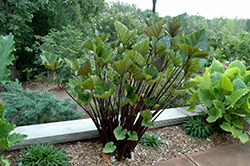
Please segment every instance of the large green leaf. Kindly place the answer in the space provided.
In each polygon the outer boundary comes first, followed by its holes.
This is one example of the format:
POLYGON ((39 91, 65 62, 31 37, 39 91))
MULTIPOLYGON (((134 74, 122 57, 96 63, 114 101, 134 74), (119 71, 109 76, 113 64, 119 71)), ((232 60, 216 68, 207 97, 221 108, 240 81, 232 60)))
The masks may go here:
POLYGON ((129 43, 133 38, 136 35, 137 31, 138 30, 133 30, 131 31, 124 25, 120 22, 116 20, 114 24, 119 38, 124 45, 129 43))
POLYGON ((249 137, 247 133, 242 133, 239 137, 239 138, 242 143, 246 143, 249 139, 249 137))
POLYGON ((9 81, 9 80, 8 76, 12 73, 5 67, 7 66, 13 63, 11 62, 16 59, 14 57, 11 53, 13 50, 14 49, 13 46, 14 42, 13 37, 11 34, 7 36, 0 36, 0 84, 4 84, 9 81))
POLYGON ((88 74, 92 72, 92 69, 90 60, 87 60, 87 61, 83 63, 83 64, 79 69, 77 73, 77 76, 88 76, 88 74))
POLYGON ((233 134, 234 138, 238 138, 242 133, 242 131, 241 130, 236 128, 233 126, 232 125, 231 132, 233 134))
POLYGON ((66 58, 65 59, 64 57, 65 61, 72 71, 75 72, 80 68, 80 61, 81 60, 77 59, 73 62, 66 58))
POLYGON ((183 32, 183 27, 181 23, 176 19, 168 19, 168 20, 165 27, 166 31, 165 31, 170 38, 173 38, 177 36, 181 35, 182 38, 183 32))
POLYGON ((198 92, 194 92, 189 100, 186 102, 188 105, 194 103, 194 102, 198 102, 199 100, 198 92))
POLYGON ((127 129, 123 129, 122 131, 122 126, 119 126, 115 128, 113 132, 117 140, 122 140, 126 138, 127 129))
POLYGON ((96 87, 94 92, 95 96, 96 97, 105 99, 109 98, 112 94, 114 94, 116 90, 115 89, 114 83, 111 81, 108 82, 107 87, 105 85, 104 81, 99 81, 96 87))
POLYGON ((250 74, 248 74, 244 76, 243 79, 244 83, 249 87, 250 87, 250 74))
POLYGON ((213 102, 214 99, 215 101, 215 96, 213 92, 214 91, 209 90, 211 89, 199 88, 198 91, 198 95, 201 102, 202 103, 207 107, 211 107, 211 106, 213 102))
POLYGON ((226 99, 225 102, 226 100, 225 104, 229 107, 226 108, 228 109, 232 106, 243 96, 250 91, 247 89, 240 89, 238 90, 237 90, 230 95, 231 96, 226 96, 225 99, 226 99))
POLYGON ((241 129, 245 128, 244 127, 242 121, 239 119, 237 119, 233 121, 233 125, 238 128, 241 129))
POLYGON ((161 57, 159 56, 166 55, 167 53, 167 48, 164 44, 163 41, 160 40, 159 42, 158 39, 154 37, 152 37, 152 46, 153 50, 152 50, 156 55, 156 57, 161 57))
POLYGON ((241 76, 244 76, 246 69, 245 65, 240 61, 238 60, 234 60, 236 61, 231 62, 228 67, 228 68, 232 68, 237 67, 241 70, 240 71, 241 76))
POLYGON ((129 69, 133 66, 133 62, 128 58, 127 57, 123 59, 114 63, 110 66, 116 71, 117 71, 118 75, 119 74, 122 78, 126 72, 128 72, 129 69))
POLYGON ((183 52, 190 58, 190 57, 193 58, 200 58, 207 59, 208 55, 208 52, 204 51, 205 50, 201 50, 196 46, 190 46, 186 44, 180 44, 182 45, 178 45, 179 49, 183 52))
POLYGON ((166 62, 166 57, 167 56, 164 55, 160 56, 160 57, 153 60, 152 63, 157 69, 160 73, 161 72, 166 62))
POLYGON ((144 41, 139 42, 133 45, 132 48, 139 53, 144 56, 148 53, 149 53, 150 45, 149 41, 148 40, 144 40, 144 41))
POLYGON ((209 72, 212 73, 216 72, 220 73, 224 73, 224 69, 222 64, 220 62, 215 59, 213 59, 211 66, 209 68, 209 72))
POLYGON ((98 83, 100 79, 98 76, 94 75, 91 76, 91 77, 85 80, 82 84, 83 85, 85 89, 89 89, 92 90, 98 83))
POLYGON ((146 79, 143 73, 143 70, 142 70, 137 66, 134 64, 133 63, 132 71, 134 78, 136 81, 139 80, 146 80, 146 79))
POLYGON ((231 91, 233 91, 233 85, 229 78, 223 75, 222 76, 220 82, 217 84, 218 85, 214 87, 219 90, 222 89, 223 89, 230 92, 231 91))
POLYGON ((247 87, 245 83, 244 83, 242 79, 238 78, 237 78, 232 81, 233 87, 233 92, 240 89, 246 89, 247 87))
POLYGON ((220 125, 221 129, 222 129, 226 131, 231 132, 231 125, 229 123, 225 122, 224 122, 220 125))
POLYGON ((206 120, 210 123, 211 123, 215 122, 218 118, 222 117, 222 115, 221 110, 215 107, 213 107, 209 109, 208 112, 208 116, 206 120))
POLYGON ((116 147, 114 144, 113 146, 114 142, 108 142, 107 144, 106 142, 104 149, 103 148, 103 153, 113 153, 115 151, 116 147))
POLYGON ((183 61, 181 56, 179 52, 176 52, 176 53, 172 50, 171 49, 169 53, 171 58, 171 59, 175 67, 182 67, 183 61))
POLYGON ((200 70, 199 60, 195 58, 193 59, 191 59, 185 67, 185 72, 187 73, 186 76, 187 77, 188 77, 192 74, 194 73, 198 73, 200 70))
POLYGON ((146 61, 144 57, 139 53, 133 50, 129 50, 131 51, 126 52, 126 54, 133 62, 141 67, 144 66, 146 61))
POLYGON ((54 71, 55 70, 56 70, 61 60, 57 54, 56 56, 56 54, 45 51, 43 51, 40 56, 42 60, 42 64, 46 67, 54 71))
POLYGON ((160 38, 164 32, 164 30, 162 26, 164 26, 162 25, 166 23, 165 22, 167 21, 164 20, 160 21, 148 27, 145 31, 146 34, 151 38, 153 37, 160 38))
POLYGON ((240 69, 238 67, 234 67, 232 68, 228 68, 224 73, 224 75, 228 77, 228 79, 229 77, 231 81, 232 81, 237 78, 241 77, 240 73, 240 69))
POLYGON ((206 34, 206 30, 204 29, 200 29, 202 30, 199 30, 195 32, 190 35, 189 35, 182 39, 180 43, 189 45, 190 46, 197 46, 198 48, 207 52, 209 51, 209 44, 206 34))
POLYGON ((87 93, 89 92, 85 93, 82 93, 78 94, 78 100, 77 101, 81 104, 87 106, 90 102, 92 98, 93 94, 91 93, 87 93))

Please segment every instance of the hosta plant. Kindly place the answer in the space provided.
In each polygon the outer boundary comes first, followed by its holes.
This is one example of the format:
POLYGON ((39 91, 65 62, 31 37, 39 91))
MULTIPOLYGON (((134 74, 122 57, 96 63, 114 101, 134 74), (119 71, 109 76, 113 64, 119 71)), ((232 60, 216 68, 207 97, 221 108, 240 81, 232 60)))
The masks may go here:
POLYGON ((200 138, 204 140, 208 138, 213 132, 212 128, 208 125, 204 123, 204 119, 202 118, 198 118, 196 119, 191 116, 192 117, 188 117, 188 120, 183 122, 182 126, 186 129, 184 129, 185 133, 189 135, 191 137, 195 137, 200 138))
MULTIPOLYGON (((0 163, 6 166, 9 166, 10 164, 8 160, 4 159, 2 154, 4 150, 8 149, 10 146, 15 144, 21 141, 27 137, 27 135, 20 134, 14 133, 10 134, 10 132, 17 126, 6 121, 3 106, 0 101, 0 150, 0 163)), ((13 37, 11 34, 7 36, 0 36, 0 85, 1 83, 3 84, 9 81, 8 76, 11 72, 5 67, 10 64, 11 64, 14 59, 14 57, 10 54, 12 51, 14 42, 13 37)))
MULTIPOLYGON (((104 146, 103 153, 114 153, 118 161, 130 155, 145 132, 148 127, 154 127, 154 121, 174 98, 195 84, 188 79, 195 73, 200 71, 199 59, 208 57, 208 53, 204 51, 203 43, 207 42, 204 29, 185 37, 182 25, 177 19, 164 20, 155 15, 146 20, 148 27, 145 32, 150 39, 135 43, 133 39, 138 30, 130 30, 124 25, 118 21, 114 23, 118 38, 117 40, 111 43, 106 42, 109 36, 108 34, 104 34, 96 35, 84 44, 84 48, 90 50, 94 55, 94 64, 89 60, 83 62, 78 59, 72 61, 64 59, 75 75, 75 79, 70 79, 68 84, 72 90, 66 91, 87 113, 91 117, 99 132, 101 141, 104 146), (178 44, 181 40, 183 44, 178 44), (164 77, 165 81, 161 82, 164 77)), ((62 59, 54 54, 47 53, 41 55, 44 65, 54 71, 62 59)))
POLYGON ((161 138, 160 139, 160 135, 152 133, 145 133, 142 137, 140 141, 140 142, 143 146, 151 148, 152 147, 157 150, 158 147, 163 144, 163 142, 161 138))
POLYGON ((222 129, 228 132, 231 132, 235 138, 238 138, 244 143, 248 141, 248 134, 242 131, 244 127, 244 123, 250 123, 250 103, 249 105, 250 97, 250 72, 246 71, 246 67, 241 62, 237 60, 232 62, 224 72, 223 66, 218 60, 213 60, 213 61, 210 67, 205 69, 206 70, 202 77, 198 76, 192 80, 200 84, 190 88, 189 93, 193 95, 187 104, 192 104, 189 110, 192 110, 196 105, 195 103, 199 102, 203 104, 207 107, 208 111, 208 116, 206 120, 210 123, 215 123, 222 129))

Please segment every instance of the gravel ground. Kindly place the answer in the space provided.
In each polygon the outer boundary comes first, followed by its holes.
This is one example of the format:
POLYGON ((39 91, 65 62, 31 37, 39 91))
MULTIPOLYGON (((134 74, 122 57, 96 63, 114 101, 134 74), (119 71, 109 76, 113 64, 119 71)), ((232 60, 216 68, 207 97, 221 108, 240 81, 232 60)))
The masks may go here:
MULTIPOLYGON (((159 147, 158 150, 152 149, 154 148, 149 149, 145 147, 140 144, 136 147, 134 154, 135 158, 134 160, 125 159, 120 162, 111 162, 110 159, 111 156, 103 154, 102 151, 102 145, 98 139, 88 140, 83 141, 60 144, 55 145, 60 147, 65 148, 65 150, 71 158, 70 162, 72 166, 106 166, 110 165, 117 166, 133 166, 154 165, 155 162, 166 160, 173 158, 200 151, 211 149, 217 147, 225 146, 230 144, 239 143, 239 139, 234 139, 232 135, 228 133, 215 133, 206 140, 204 142, 200 139, 195 138, 191 138, 186 134, 181 126, 171 126, 163 128, 151 129, 147 131, 150 133, 155 133, 159 134, 164 143, 164 144, 159 147)), ((19 151, 14 151, 5 153, 4 157, 9 159, 12 166, 17 165, 16 160, 20 156, 19 151)))

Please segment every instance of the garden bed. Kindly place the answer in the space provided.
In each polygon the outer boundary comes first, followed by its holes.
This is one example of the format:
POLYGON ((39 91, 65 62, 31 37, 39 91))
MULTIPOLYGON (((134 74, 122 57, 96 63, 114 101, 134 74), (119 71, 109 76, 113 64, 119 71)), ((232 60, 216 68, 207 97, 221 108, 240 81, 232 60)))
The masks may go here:
MULTIPOLYGON (((101 142, 97 139, 92 139, 83 141, 58 144, 55 145, 60 147, 65 148, 65 150, 71 158, 71 166, 78 165, 113 165, 122 166, 127 165, 136 166, 140 166, 157 162, 192 153, 205 150, 228 145, 231 144, 239 143, 239 140, 234 138, 230 133, 215 133, 206 140, 204 142, 200 139, 195 138, 191 138, 186 134, 181 126, 170 126, 168 127, 158 128, 154 129, 150 129, 146 132, 151 132, 160 134, 162 141, 163 139, 164 144, 159 147, 158 150, 152 149, 154 148, 149 149, 139 144, 138 145, 135 150, 135 160, 131 161, 127 159, 123 160, 120 162, 109 162, 111 156, 102 154, 103 148, 101 142)), ((10 160, 11 165, 15 165, 19 164, 15 161, 19 158, 19 150, 4 153, 4 157, 10 160)))

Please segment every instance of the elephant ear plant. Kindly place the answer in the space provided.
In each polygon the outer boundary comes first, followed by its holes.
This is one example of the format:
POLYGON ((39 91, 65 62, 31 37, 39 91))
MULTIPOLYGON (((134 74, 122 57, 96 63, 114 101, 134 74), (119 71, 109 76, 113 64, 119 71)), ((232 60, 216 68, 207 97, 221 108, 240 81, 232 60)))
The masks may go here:
POLYGON ((208 111, 208 116, 206 120, 210 123, 214 123, 224 130, 224 131, 231 132, 235 138, 239 138, 242 143, 247 142, 249 138, 247 133, 243 132, 244 122, 250 124, 250 72, 246 71, 246 67, 240 61, 236 60, 231 63, 224 72, 223 66, 220 62, 214 59, 210 67, 205 69, 206 70, 202 77, 197 77, 192 80, 200 84, 190 88, 189 92, 193 95, 187 103, 192 104, 189 110, 194 109, 196 105, 195 103, 199 102, 203 104, 207 107, 208 111))
MULTIPOLYGON (((169 102, 188 88, 194 85, 194 82, 190 82, 189 79, 193 73, 200 71, 199 60, 202 58, 207 58, 208 53, 197 46, 185 44, 178 45, 179 41, 184 38, 183 26, 177 19, 170 19, 166 21, 156 16, 152 16, 151 19, 147 19, 148 28, 144 32, 149 36, 150 40, 143 40, 137 43, 133 43, 133 38, 136 34, 138 30, 130 30, 124 25, 118 21, 114 23, 118 38, 117 40, 111 43, 106 43, 109 35, 105 34, 96 35, 85 43, 84 47, 93 53, 94 63, 93 65, 90 60, 83 62, 79 59, 72 61, 65 59, 69 67, 75 75, 75 79, 70 79, 68 84, 72 90, 66 91, 86 112, 91 117, 99 132, 101 141, 104 147, 103 153, 113 153, 118 161, 124 157, 128 157, 134 149, 148 127, 154 127, 154 121, 164 110, 169 102)), ((60 57, 49 53, 43 53, 41 56, 44 65, 54 70, 60 61, 60 57)), ((194 39, 198 44, 200 39, 206 39, 198 33, 194 39)), ((207 40, 200 40, 205 43, 207 40)))
MULTIPOLYGON (((16 124, 12 124, 6 121, 4 113, 5 111, 2 104, 0 102, 0 156, 0 163, 6 166, 9 166, 10 164, 8 160, 4 159, 2 154, 4 149, 5 150, 9 148, 11 144, 13 145, 17 143, 27 137, 27 135, 19 134, 15 133, 11 134, 9 133, 16 128, 16 124)), ((8 82, 9 80, 8 76, 11 72, 6 68, 6 66, 11 64, 14 59, 14 56, 10 54, 12 52, 13 48, 13 44, 14 42, 13 37, 11 34, 7 36, 0 36, 0 84, 4 84, 8 82)))

